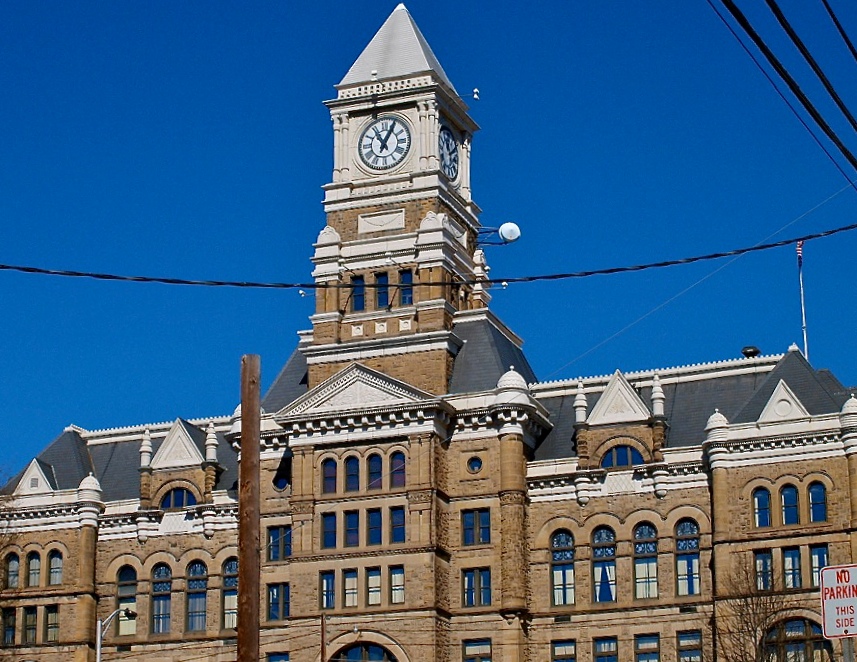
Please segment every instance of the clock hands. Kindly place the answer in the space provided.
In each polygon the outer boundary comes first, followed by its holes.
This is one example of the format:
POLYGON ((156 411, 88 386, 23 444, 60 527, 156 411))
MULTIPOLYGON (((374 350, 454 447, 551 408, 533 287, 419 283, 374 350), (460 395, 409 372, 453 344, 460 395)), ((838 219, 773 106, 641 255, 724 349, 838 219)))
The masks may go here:
POLYGON ((386 150, 387 148, 387 142, 391 136, 396 125, 396 121, 394 119, 391 123, 386 135, 382 142, 382 148, 386 150))

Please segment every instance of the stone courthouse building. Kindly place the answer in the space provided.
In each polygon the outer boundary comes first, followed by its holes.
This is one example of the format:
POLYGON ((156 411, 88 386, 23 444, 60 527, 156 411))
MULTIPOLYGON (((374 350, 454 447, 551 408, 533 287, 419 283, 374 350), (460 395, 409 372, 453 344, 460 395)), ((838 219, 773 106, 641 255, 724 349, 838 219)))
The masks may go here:
MULTIPOLYGON (((406 662, 700 662, 704 660, 824 660, 840 655, 840 645, 822 638, 818 584, 821 567, 857 561, 857 401, 831 373, 811 367, 796 348, 772 357, 748 350, 745 357, 699 365, 540 383, 527 363, 520 338, 490 311, 485 257, 479 246, 479 209, 470 194, 471 139, 478 127, 407 11, 401 4, 383 25, 326 102, 333 121, 334 173, 325 188, 326 223, 312 249, 317 301, 310 327, 262 400, 261 650, 267 662, 387 661, 406 662)), ((0 538, 2 634, 0 660, 94 661, 97 623, 123 608, 137 613, 135 621, 120 614, 104 629, 103 660, 235 660, 237 604, 237 458, 239 414, 92 431, 70 426, 5 487, 0 538)))

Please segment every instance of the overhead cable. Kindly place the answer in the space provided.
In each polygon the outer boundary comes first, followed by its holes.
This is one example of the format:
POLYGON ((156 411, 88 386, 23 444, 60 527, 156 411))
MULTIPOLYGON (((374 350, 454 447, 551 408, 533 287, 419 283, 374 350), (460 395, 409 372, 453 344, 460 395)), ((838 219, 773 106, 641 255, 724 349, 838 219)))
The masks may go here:
POLYGON ((837 29, 837 30, 851 53, 852 57, 857 61, 857 50, 845 31, 827 0, 821 0, 825 7, 829 16, 837 29))
MULTIPOLYGON (((571 272, 487 279, 462 279, 451 281, 413 281, 414 286, 506 285, 512 283, 520 283, 576 279, 600 275, 609 275, 649 270, 713 260, 767 250, 839 234, 857 229, 857 222, 845 226, 770 243, 761 244, 732 250, 643 264, 571 272)), ((155 283, 173 285, 275 289, 353 289, 353 283, 304 283, 204 280, 198 280, 145 276, 131 276, 105 273, 50 269, 28 266, 0 264, 1 271, 125 282, 155 283)), ((386 284, 365 282, 360 285, 371 290, 390 286, 386 284)))

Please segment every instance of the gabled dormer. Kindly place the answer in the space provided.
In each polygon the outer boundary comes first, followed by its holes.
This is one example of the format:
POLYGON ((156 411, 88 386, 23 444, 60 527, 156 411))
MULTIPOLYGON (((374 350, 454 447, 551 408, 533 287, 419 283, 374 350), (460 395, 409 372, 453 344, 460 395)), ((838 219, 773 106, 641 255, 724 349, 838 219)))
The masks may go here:
POLYGON ((13 493, 16 496, 26 496, 52 493, 56 488, 56 483, 53 470, 51 466, 35 457, 25 470, 18 483, 13 493))

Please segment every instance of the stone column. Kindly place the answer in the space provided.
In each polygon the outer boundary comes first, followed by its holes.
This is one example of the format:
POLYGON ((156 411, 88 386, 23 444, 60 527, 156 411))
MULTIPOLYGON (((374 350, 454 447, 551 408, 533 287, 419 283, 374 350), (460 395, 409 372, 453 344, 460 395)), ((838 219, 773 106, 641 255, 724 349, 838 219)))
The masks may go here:
POLYGON ((524 452, 522 432, 515 426, 505 426, 500 435, 500 480, 501 556, 502 594, 501 611, 514 614, 526 611, 526 541, 525 518, 526 464, 524 452))
POLYGON ((857 533, 853 532, 857 522, 857 399, 853 396, 843 405, 840 415, 841 436, 847 460, 849 483, 851 535, 851 559, 857 557, 857 533))
MULTIPOLYGON (((73 639, 86 644, 90 648, 94 649, 97 614, 96 578, 95 574, 98 530, 98 517, 104 508, 100 484, 94 476, 91 474, 82 480, 78 489, 77 506, 79 524, 77 582, 76 615, 73 639)), ((75 659, 88 660, 88 650, 84 649, 75 655, 75 659)))
MULTIPOLYGON (((728 440, 728 420, 716 410, 709 419, 705 429, 707 436, 703 446, 703 451, 707 457, 711 475, 712 531, 712 548, 715 568, 729 568, 728 560, 729 549, 721 543, 728 539, 731 495, 728 480, 726 461, 728 457, 728 449, 722 444, 728 440)), ((720 595, 723 588, 724 573, 715 573, 714 596, 720 595)))

